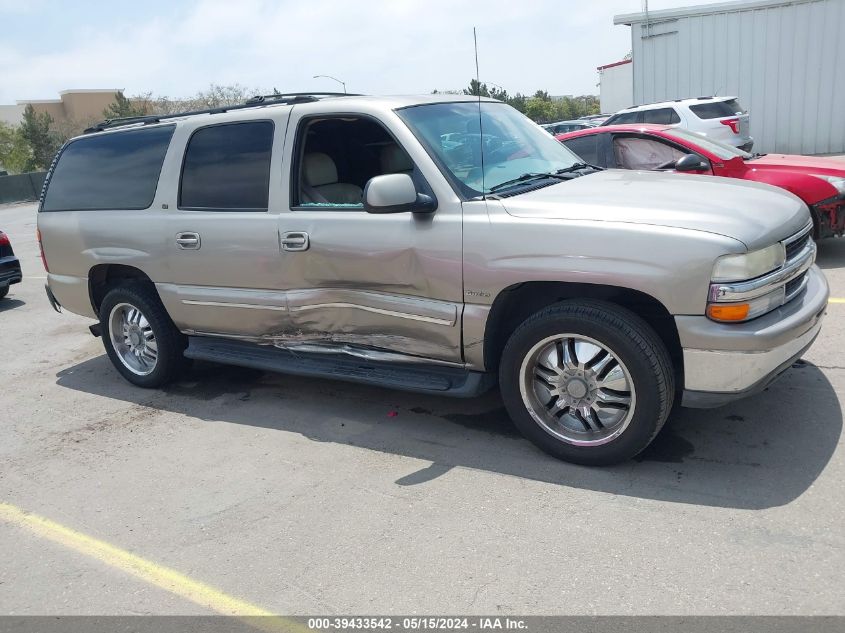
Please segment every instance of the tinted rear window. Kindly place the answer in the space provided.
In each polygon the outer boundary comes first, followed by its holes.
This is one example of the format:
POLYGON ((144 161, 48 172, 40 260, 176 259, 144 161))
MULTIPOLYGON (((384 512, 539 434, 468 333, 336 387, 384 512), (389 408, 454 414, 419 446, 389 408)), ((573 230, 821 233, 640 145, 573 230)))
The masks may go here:
POLYGON ((234 210, 266 210, 268 206, 270 164, 273 135, 273 124, 269 120, 211 126, 199 129, 191 137, 186 150, 181 182, 179 207, 186 209, 234 210))
POLYGON ((145 209, 152 204, 164 158, 175 127, 171 125, 146 129, 138 129, 80 138, 69 143, 62 151, 50 177, 41 211, 53 211, 125 209, 145 209))
POLYGON ((615 115, 609 118, 603 125, 627 124, 636 123, 638 118, 641 113, 634 111, 636 112, 623 113, 615 115))
POLYGON ((690 110, 701 119, 710 119, 734 116, 744 111, 737 100, 733 99, 732 100, 722 101, 691 105, 690 110))
POLYGON ((575 153, 585 162, 594 165, 603 166, 598 163, 598 152, 597 148, 598 138, 597 134, 586 136, 582 136, 564 141, 565 146, 575 153))
POLYGON ((667 125, 679 123, 680 122, 680 118, 673 108, 662 108, 658 109, 648 110, 643 111, 643 115, 642 122, 652 124, 663 124, 667 125))

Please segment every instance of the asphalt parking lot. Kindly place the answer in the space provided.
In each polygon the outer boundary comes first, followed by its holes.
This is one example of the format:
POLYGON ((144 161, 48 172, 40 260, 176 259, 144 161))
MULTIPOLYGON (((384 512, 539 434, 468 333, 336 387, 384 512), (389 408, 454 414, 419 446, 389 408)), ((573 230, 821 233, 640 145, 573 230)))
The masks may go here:
POLYGON ((495 393, 466 402, 199 363, 181 383, 158 392, 133 388, 113 370, 85 318, 53 312, 43 294, 44 275, 35 244, 35 205, 0 206, 0 220, 22 262, 25 278, 0 305, 0 614, 206 614, 238 610, 243 604, 282 614, 845 614, 842 572, 845 567, 845 448, 842 438, 845 381, 845 238, 820 243, 818 261, 829 279, 833 298, 822 334, 803 361, 761 395, 718 410, 677 412, 652 446, 636 460, 613 468, 593 469, 556 462, 517 435, 495 393), (149 574, 133 573, 131 561, 143 561, 149 574))

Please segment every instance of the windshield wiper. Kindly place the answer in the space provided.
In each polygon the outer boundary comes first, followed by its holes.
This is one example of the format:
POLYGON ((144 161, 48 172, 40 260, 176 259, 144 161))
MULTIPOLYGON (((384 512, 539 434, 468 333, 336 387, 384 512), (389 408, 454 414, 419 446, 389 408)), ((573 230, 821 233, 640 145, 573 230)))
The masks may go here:
POLYGON ((539 179, 550 178, 561 180, 569 180, 574 176, 570 175, 574 172, 586 169, 602 170, 602 168, 587 164, 588 163, 578 162, 568 167, 552 172, 531 172, 523 174, 516 178, 508 180, 491 187, 488 191, 492 193, 500 189, 527 181, 539 179))
POLYGON ((548 172, 544 173, 540 172, 531 172, 523 174, 516 178, 505 181, 490 188, 489 191, 491 193, 503 188, 531 180, 551 178, 561 180, 568 180, 572 177, 568 175, 564 175, 570 168, 556 172, 548 172))
POLYGON ((605 168, 583 162, 579 162, 574 164, 569 167, 561 169, 556 171, 555 174, 560 174, 569 173, 581 170, 587 168, 600 171, 605 168))
POLYGON ((531 180, 550 178, 554 178, 565 179, 563 178, 559 178, 557 174, 553 173, 539 173, 529 172, 531 173, 526 173, 516 178, 511 179, 498 184, 490 188, 489 192, 494 192, 502 188, 531 180))

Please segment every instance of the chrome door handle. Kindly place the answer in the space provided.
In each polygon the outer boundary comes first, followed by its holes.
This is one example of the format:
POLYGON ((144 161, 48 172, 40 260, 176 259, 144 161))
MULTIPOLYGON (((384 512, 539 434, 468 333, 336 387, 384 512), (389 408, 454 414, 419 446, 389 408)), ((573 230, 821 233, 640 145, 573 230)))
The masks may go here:
POLYGON ((201 240, 199 234, 194 232, 181 232, 176 235, 176 243, 180 249, 191 249, 195 250, 200 248, 201 244, 201 240))
POLYGON ((282 249, 286 251, 300 252, 308 250, 310 246, 310 242, 308 234, 304 232, 288 232, 280 235, 280 244, 282 249))

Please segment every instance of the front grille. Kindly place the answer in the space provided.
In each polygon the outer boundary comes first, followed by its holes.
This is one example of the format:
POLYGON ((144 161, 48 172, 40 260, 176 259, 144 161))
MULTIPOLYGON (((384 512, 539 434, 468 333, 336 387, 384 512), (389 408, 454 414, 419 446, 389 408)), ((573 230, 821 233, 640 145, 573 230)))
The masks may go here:
POLYGON ((786 255, 786 260, 789 261, 804 249, 808 242, 812 239, 810 230, 803 235, 792 241, 787 240, 785 243, 786 255))
POLYGON ((793 279, 788 282, 785 286, 785 298, 788 302, 801 286, 808 274, 805 270, 805 272, 793 279))

